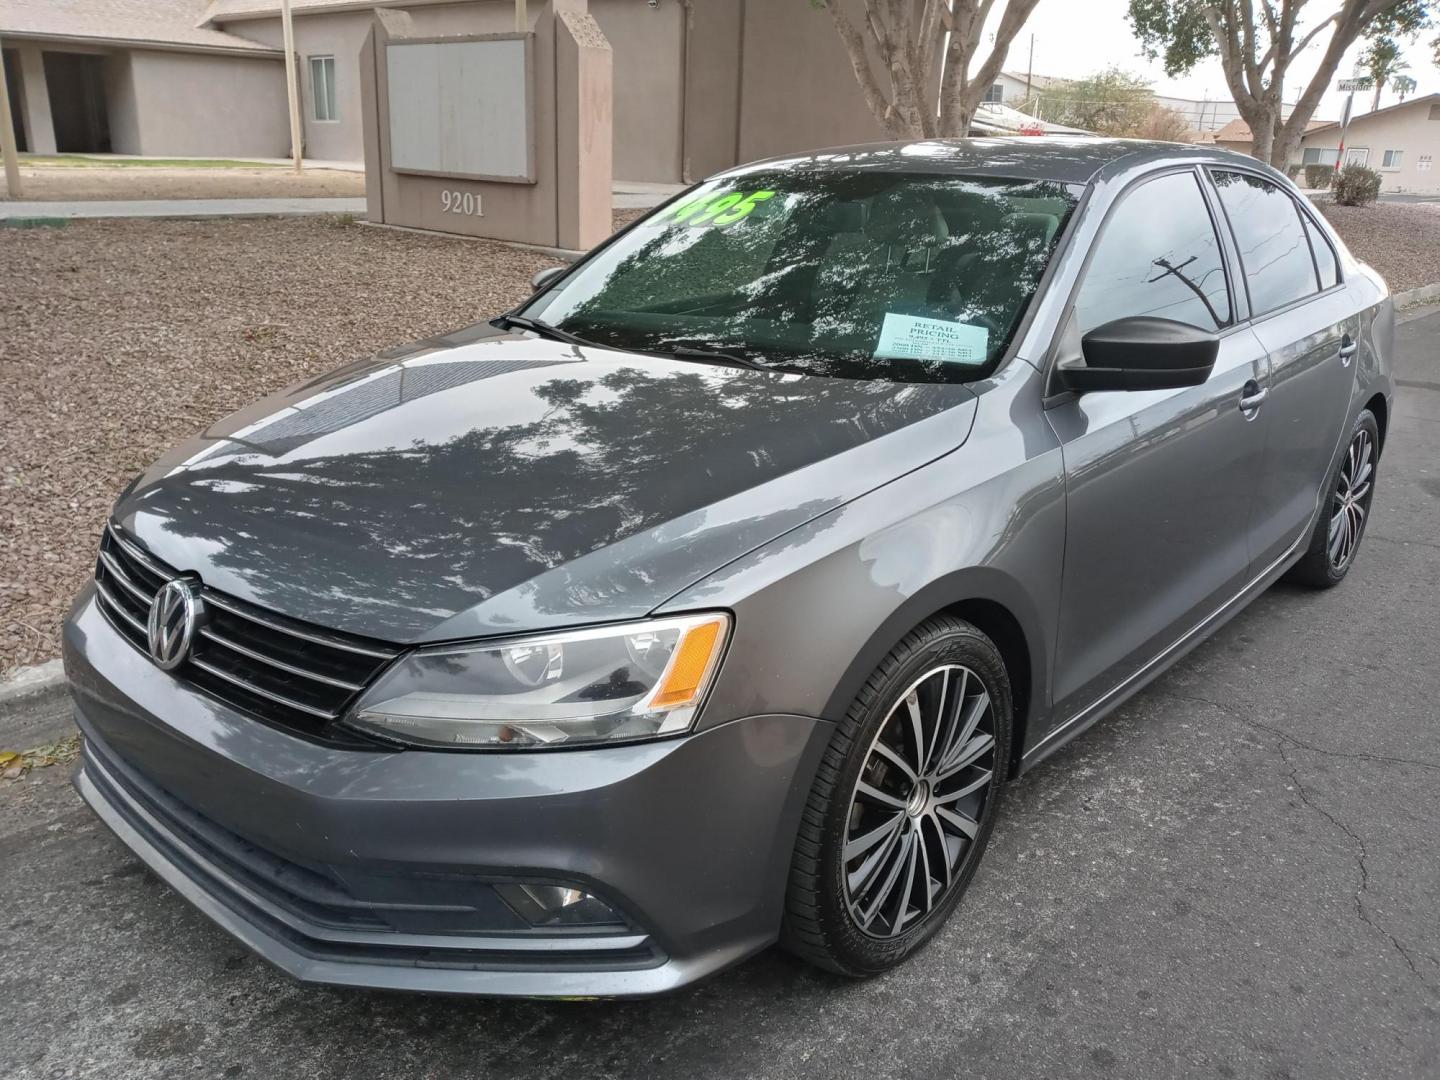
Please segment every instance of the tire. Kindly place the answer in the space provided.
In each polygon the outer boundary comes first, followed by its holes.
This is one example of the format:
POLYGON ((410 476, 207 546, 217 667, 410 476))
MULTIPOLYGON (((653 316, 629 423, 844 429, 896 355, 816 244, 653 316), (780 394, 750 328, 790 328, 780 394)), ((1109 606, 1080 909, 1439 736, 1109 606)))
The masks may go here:
POLYGON ((821 762, 804 811, 790 874, 780 944, 820 968, 852 977, 875 976, 901 963, 935 934, 961 900, 993 829, 999 790, 1008 764, 1012 721, 1012 693, 1004 663, 994 644, 971 623, 941 615, 915 629, 880 663, 838 726, 821 762), (923 748, 918 751, 911 700, 920 711, 923 748))
POLYGON ((1325 509, 1319 516, 1306 552, 1285 576, 1286 580, 1315 588, 1331 588, 1343 581, 1354 563, 1369 517, 1377 478, 1380 443, 1377 420, 1367 408, 1357 417, 1346 448, 1328 480, 1325 509), (1342 530, 1341 534, 1332 533, 1332 527, 1342 530))

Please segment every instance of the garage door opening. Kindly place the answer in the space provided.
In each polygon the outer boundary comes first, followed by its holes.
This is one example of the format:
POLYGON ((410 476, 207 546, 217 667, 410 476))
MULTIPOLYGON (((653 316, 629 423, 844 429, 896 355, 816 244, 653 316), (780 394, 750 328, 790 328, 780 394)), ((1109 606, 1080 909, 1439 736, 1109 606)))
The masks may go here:
POLYGON ((111 148, 104 84, 104 57, 100 55, 46 51, 44 55, 44 72, 49 93, 57 150, 62 153, 109 153, 111 148))

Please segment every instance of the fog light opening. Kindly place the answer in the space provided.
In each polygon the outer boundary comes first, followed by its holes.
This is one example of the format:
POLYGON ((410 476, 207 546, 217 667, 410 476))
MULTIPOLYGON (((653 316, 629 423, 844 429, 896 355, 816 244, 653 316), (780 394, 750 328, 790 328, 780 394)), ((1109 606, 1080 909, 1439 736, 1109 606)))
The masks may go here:
POLYGON ((606 904, 593 895, 571 886, 522 883, 496 885, 496 891, 513 910, 534 927, 581 926, 610 926, 623 925, 623 920, 606 904))

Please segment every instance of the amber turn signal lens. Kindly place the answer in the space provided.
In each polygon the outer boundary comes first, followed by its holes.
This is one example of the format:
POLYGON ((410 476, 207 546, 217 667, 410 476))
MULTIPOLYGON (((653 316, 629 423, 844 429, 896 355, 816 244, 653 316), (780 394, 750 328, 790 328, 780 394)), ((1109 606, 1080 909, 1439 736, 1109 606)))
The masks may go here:
POLYGON ((676 648, 670 663, 648 704, 651 709, 670 708, 691 702, 697 695, 714 660, 720 644, 724 620, 717 618, 688 628, 676 648))

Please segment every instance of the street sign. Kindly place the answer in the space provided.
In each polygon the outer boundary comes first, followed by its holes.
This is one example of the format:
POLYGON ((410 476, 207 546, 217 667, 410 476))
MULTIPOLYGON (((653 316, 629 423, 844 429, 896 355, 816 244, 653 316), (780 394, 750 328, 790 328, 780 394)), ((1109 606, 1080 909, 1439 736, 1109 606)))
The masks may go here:
POLYGON ((1347 79, 1340 79, 1337 83, 1337 90, 1344 92, 1351 92, 1367 90, 1371 88, 1371 80, 1367 77, 1358 77, 1347 79))

